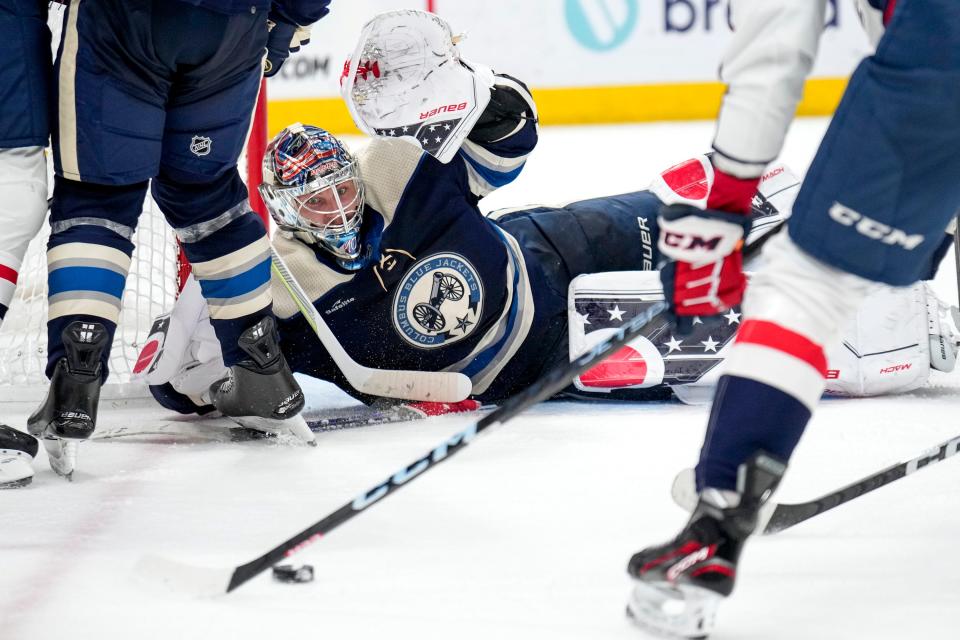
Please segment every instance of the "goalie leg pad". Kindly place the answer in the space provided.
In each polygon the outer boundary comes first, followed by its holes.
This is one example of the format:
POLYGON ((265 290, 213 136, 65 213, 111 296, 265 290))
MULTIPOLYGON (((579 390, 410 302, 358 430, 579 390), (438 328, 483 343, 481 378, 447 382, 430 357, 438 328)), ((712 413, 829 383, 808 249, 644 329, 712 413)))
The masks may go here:
MULTIPOLYGON (((645 271, 611 272, 580 275, 571 282, 568 297, 568 321, 570 357, 572 361, 609 337, 626 320, 639 313, 652 304, 663 299, 657 272, 645 271)), ((639 336, 599 364, 574 379, 574 384, 580 391, 605 394, 617 389, 642 389, 660 385, 664 379, 664 361, 657 347, 649 337, 639 336)))

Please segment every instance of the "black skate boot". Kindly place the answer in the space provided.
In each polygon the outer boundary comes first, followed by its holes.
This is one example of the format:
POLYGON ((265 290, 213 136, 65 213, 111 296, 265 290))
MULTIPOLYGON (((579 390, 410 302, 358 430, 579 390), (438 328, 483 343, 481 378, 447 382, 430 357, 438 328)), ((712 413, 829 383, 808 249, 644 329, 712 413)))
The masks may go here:
POLYGON ((76 462, 76 451, 78 442, 88 439, 95 430, 102 377, 102 367, 101 358, 108 345, 108 334, 104 326, 99 322, 75 321, 65 328, 62 335, 66 353, 56 364, 45 401, 28 419, 28 429, 31 434, 43 440, 52 469, 59 474, 71 480, 76 462))
POLYGON ((27 434, 16 430, 6 425, 0 424, 0 489, 8 489, 20 487, 30 484, 33 476, 33 469, 31 463, 36 456, 38 449, 38 443, 35 438, 27 434))
POLYGON ((640 626, 664 635, 685 638, 705 638, 713 628, 715 612, 720 600, 730 595, 734 587, 738 560, 744 544, 756 527, 760 507, 772 495, 786 468, 784 463, 761 451, 739 468, 738 489, 737 493, 708 488, 703 491, 687 525, 673 541, 638 552, 630 560, 627 571, 637 582, 627 606, 627 614, 640 626))
POLYGON ((232 366, 228 377, 213 384, 210 388, 211 402, 223 415, 234 419, 243 426, 269 432, 290 431, 310 444, 315 444, 315 438, 304 420, 299 414, 304 405, 303 393, 293 375, 279 347, 279 340, 274 317, 265 317, 242 333, 239 340, 239 347, 251 357, 232 366))

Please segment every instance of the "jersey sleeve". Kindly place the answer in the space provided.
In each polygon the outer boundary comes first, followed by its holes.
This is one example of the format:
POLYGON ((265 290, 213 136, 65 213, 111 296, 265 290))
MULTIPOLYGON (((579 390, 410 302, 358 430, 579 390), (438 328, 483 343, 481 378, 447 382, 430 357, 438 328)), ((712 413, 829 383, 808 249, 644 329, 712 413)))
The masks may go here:
POLYGON ((515 92, 525 104, 522 111, 517 114, 517 123, 502 135, 491 141, 480 141, 469 138, 465 141, 453 162, 463 162, 466 167, 470 191, 480 199, 496 189, 513 181, 520 173, 528 156, 537 144, 539 128, 537 111, 532 95, 523 83, 507 75, 496 74, 494 92, 499 88, 515 92))
POLYGON ((270 13, 271 19, 301 26, 308 26, 319 20, 329 13, 329 5, 331 0, 273 0, 270 13))
POLYGON ((716 152, 713 161, 718 168, 737 177, 746 178, 759 176, 766 165, 779 155, 788 128, 802 94, 805 80, 813 65, 824 26, 826 0, 731 0, 734 35, 722 60, 721 78, 728 86, 721 109, 713 147, 716 152))

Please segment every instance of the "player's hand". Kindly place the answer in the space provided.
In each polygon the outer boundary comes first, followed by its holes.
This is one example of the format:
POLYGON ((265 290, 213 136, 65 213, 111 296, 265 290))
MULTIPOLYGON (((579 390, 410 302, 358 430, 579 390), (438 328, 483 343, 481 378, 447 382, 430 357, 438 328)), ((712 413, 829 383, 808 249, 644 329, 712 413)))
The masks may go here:
POLYGON ((310 28, 279 21, 268 21, 269 34, 267 45, 267 54, 264 64, 264 77, 271 77, 277 74, 283 64, 291 54, 299 51, 300 47, 310 42, 310 28))
MULTIPOLYGON (((672 204, 667 197, 659 215, 660 235, 658 245, 662 255, 672 260, 660 270, 665 298, 678 320, 689 319, 694 316, 719 314, 740 303, 746 284, 742 266, 742 247, 744 238, 750 227, 750 204, 760 178, 738 179, 713 168, 713 180, 709 182, 709 192, 706 196, 704 208, 690 204, 688 198, 680 197, 674 200, 685 204, 672 204)), ((672 182, 668 171, 663 177, 668 186, 672 182)))

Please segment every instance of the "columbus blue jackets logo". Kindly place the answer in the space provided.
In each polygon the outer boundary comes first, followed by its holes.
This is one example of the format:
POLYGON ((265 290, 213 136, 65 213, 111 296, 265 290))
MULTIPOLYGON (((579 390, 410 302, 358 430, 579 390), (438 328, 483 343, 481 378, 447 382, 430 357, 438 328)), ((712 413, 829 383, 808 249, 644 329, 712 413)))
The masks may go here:
POLYGON ((414 346, 427 349, 445 346, 463 339, 476 328, 482 310, 483 286, 476 270, 470 262, 458 254, 444 253, 433 255, 417 262, 408 270, 399 283, 393 304, 393 319, 396 330, 408 342, 414 346))
POLYGON ((192 138, 190 145, 190 151, 197 156, 206 156, 211 152, 212 146, 212 138, 197 135, 192 138))

